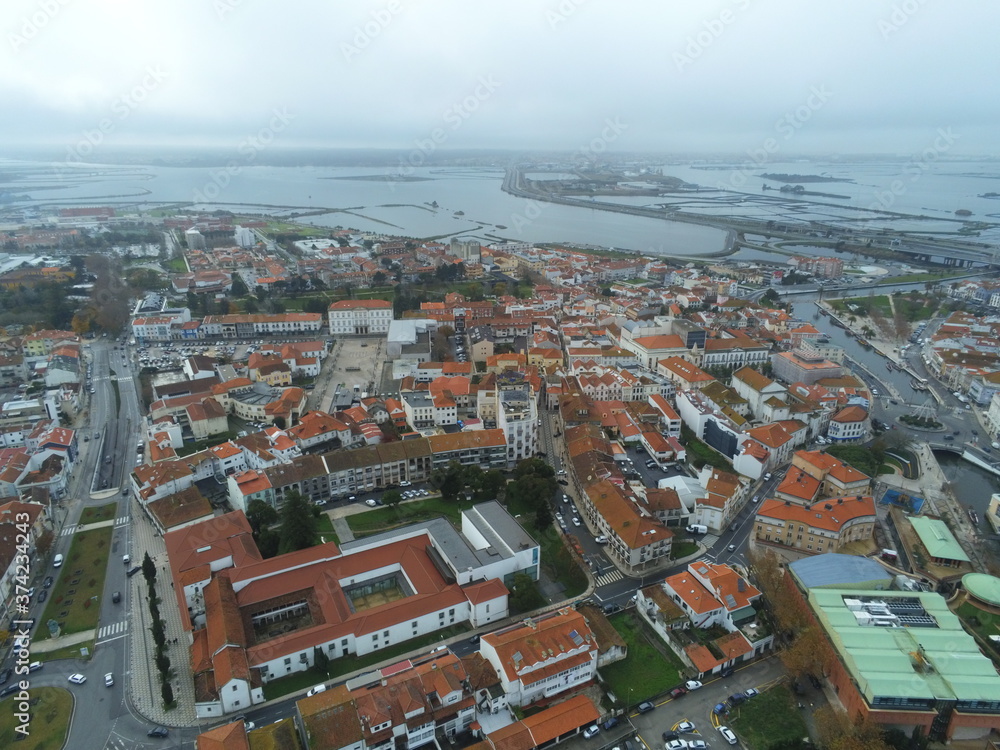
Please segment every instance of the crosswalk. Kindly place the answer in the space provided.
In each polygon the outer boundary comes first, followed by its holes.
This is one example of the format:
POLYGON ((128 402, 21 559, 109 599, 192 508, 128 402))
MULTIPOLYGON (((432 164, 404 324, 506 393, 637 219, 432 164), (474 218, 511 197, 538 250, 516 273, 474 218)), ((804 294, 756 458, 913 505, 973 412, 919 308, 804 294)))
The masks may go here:
POLYGON ((128 620, 101 627, 98 632, 98 640, 106 639, 118 635, 124 634, 128 628, 128 620))
POLYGON ((623 579, 624 577, 622 573, 616 569, 611 570, 611 571, 600 576, 595 579, 596 586, 599 587, 607 585, 623 579))

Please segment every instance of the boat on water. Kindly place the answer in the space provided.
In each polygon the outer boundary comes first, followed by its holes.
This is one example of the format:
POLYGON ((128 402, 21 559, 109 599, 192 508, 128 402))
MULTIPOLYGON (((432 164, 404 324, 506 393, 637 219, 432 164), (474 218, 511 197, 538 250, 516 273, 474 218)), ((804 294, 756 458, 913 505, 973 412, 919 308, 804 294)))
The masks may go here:
POLYGON ((970 505, 967 509, 967 511, 970 521, 975 525, 979 525, 979 518, 978 513, 970 505))
POLYGON ((859 344, 860 345, 865 348, 870 349, 872 348, 872 345, 865 339, 859 337, 857 340, 859 344))
POLYGON ((926 383, 913 379, 910 384, 912 389, 918 391, 925 391, 929 390, 929 386, 926 383))
POLYGON ((845 334, 849 337, 853 338, 855 335, 855 333, 849 329, 845 329, 845 334))
POLYGON ((895 369, 894 363, 890 362, 886 362, 886 366, 887 370, 891 371, 895 369))
POLYGON ((836 318, 831 317, 831 323, 835 326, 846 330, 846 326, 840 321, 836 318))
POLYGON ((820 315, 827 316, 829 315, 828 311, 823 308, 819 308, 820 315))

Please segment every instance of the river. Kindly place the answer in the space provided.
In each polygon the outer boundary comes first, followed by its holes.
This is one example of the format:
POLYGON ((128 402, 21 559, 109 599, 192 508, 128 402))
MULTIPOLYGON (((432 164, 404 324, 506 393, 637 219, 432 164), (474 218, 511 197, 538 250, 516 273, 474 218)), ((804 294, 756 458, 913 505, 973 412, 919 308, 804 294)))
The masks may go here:
MULTIPOLYGON (((980 522, 978 529, 983 536, 992 535, 992 530, 985 520, 987 508, 992 494, 1000 491, 1000 478, 971 463, 966 461, 956 454, 945 451, 936 451, 935 455, 945 475, 951 484, 953 492, 963 507, 972 506, 979 514, 980 522)), ((996 555, 1000 549, 994 541, 991 545, 990 553, 996 555)))

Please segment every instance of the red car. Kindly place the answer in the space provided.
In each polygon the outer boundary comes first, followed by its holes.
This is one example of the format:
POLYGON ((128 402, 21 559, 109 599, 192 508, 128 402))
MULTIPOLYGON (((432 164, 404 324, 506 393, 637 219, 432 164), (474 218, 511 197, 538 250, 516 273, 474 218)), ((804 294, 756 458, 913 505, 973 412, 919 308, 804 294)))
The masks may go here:
POLYGON ((672 699, 677 699, 685 695, 688 691, 683 687, 678 687, 671 690, 669 694, 672 699))

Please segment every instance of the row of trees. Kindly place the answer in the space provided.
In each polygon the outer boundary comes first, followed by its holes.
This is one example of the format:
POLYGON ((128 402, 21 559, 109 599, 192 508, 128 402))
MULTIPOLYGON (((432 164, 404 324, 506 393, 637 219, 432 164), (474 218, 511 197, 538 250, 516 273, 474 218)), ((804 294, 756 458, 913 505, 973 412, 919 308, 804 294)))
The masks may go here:
POLYGON ((161 684, 161 696, 165 707, 170 708, 174 702, 174 697, 171 682, 171 663, 166 651, 165 623, 159 612, 159 599, 155 592, 156 570, 155 565, 147 552, 144 556, 142 564, 142 572, 148 586, 148 595, 147 599, 151 618, 151 632, 155 646, 154 662, 159 673, 161 684))

